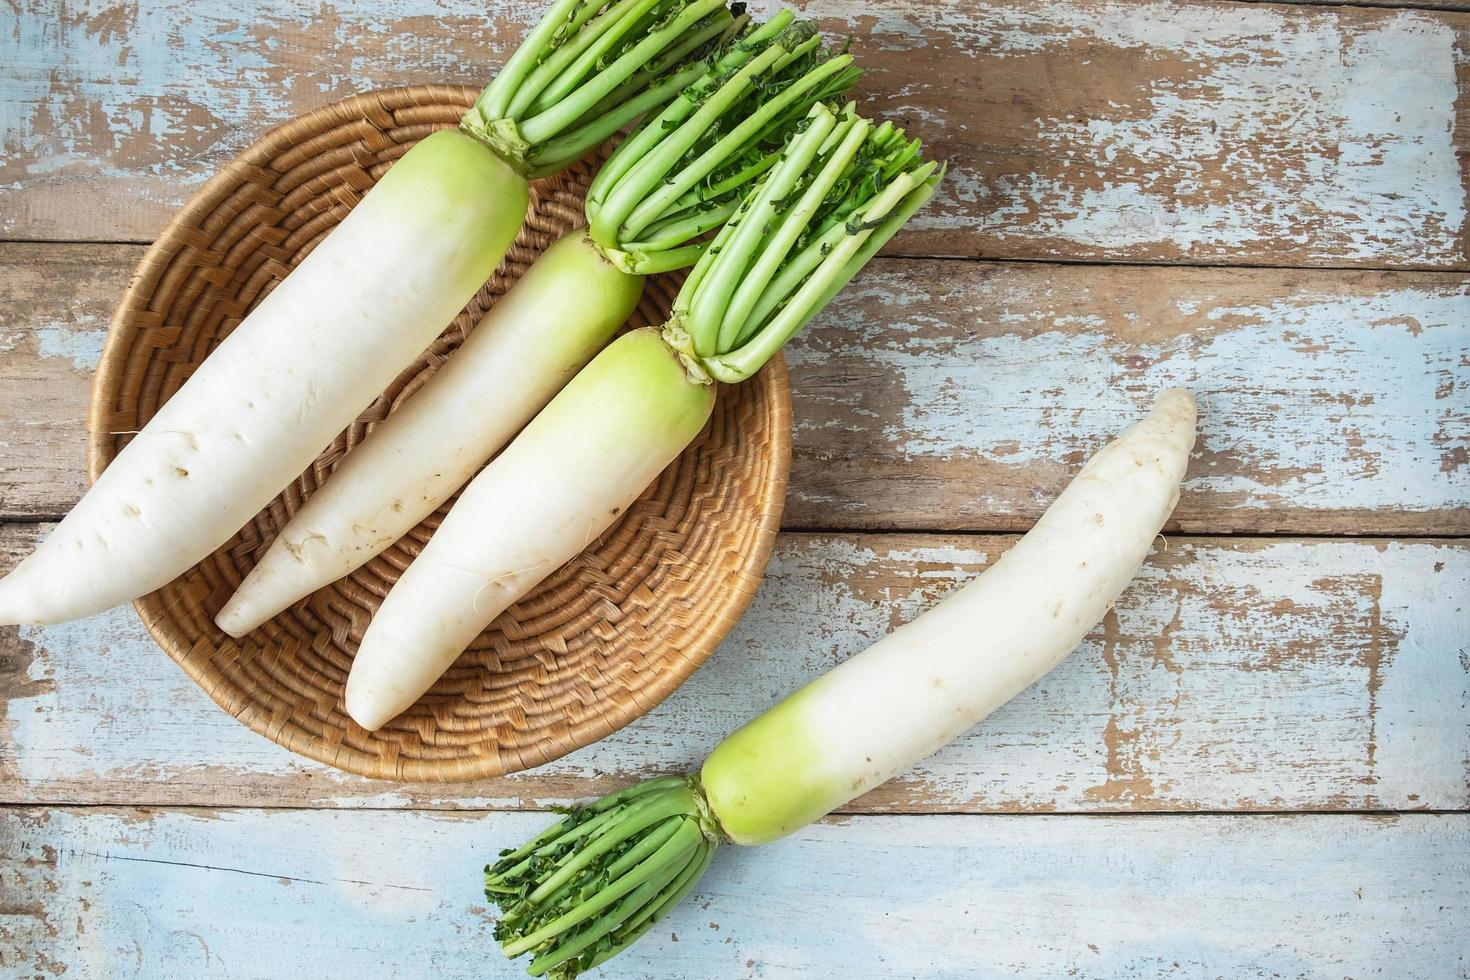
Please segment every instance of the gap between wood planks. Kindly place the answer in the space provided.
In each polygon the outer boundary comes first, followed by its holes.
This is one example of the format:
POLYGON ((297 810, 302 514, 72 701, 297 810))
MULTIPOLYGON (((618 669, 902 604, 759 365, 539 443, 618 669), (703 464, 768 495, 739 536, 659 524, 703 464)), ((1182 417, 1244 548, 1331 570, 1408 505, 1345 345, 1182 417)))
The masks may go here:
POLYGON ((1416 2, 1416 0, 1226 0, 1232 2, 1276 6, 1306 6, 1339 9, 1349 9, 1358 8, 1415 11, 1430 13, 1442 12, 1459 13, 1470 12, 1470 4, 1456 3, 1416 2))
MULTIPOLYGON (((1259 538, 1288 540, 1374 542, 1386 545, 1396 541, 1438 540, 1455 541, 1470 539, 1470 533, 1432 530, 1398 532, 1390 534, 1366 534, 1307 532, 1293 530, 1269 531, 1248 530, 1204 531, 1191 529, 1187 531, 1167 530, 1159 535, 1165 539, 1179 537, 1210 539, 1240 539, 1259 538)), ((849 526, 795 525, 782 524, 780 531, 787 534, 888 536, 917 536, 922 535, 966 537, 1022 536, 1030 529, 1030 525, 979 530, 962 528, 924 527, 865 527, 858 529, 849 526)), ((45 514, 0 518, 0 526, 11 525, 22 527, 59 522, 66 514, 45 514)))
MULTIPOLYGON (((1317 818, 1384 819, 1395 820, 1401 817, 1438 817, 1470 814, 1470 808, 1382 809, 1329 809, 1135 810, 1077 811, 1055 810, 986 810, 961 808, 936 810, 887 809, 882 812, 852 811, 840 808, 820 819, 817 823, 839 823, 912 817, 991 818, 1014 819, 1037 818, 1099 819, 1256 818, 1317 818)), ((262 802, 243 804, 196 802, 173 804, 100 802, 96 803, 69 801, 57 803, 35 800, 26 802, 0 802, 0 813, 17 811, 136 812, 245 812, 358 813, 392 811, 466 817, 512 813, 554 813, 547 806, 434 807, 414 804, 366 805, 348 808, 262 802)))
MULTIPOLYGON (((1318 273, 1413 273, 1417 275, 1442 277, 1448 280, 1463 279, 1470 270, 1470 263, 1447 266, 1434 266, 1403 264, 1366 265, 1298 264, 1251 261, 1234 262, 1150 259, 1099 259, 1037 256, 1033 257, 911 253, 892 253, 885 251, 876 256, 878 261, 931 261, 1004 265, 1059 265, 1084 267, 1173 268, 1226 272, 1238 270, 1295 271, 1318 273)), ((152 247, 152 239, 128 239, 30 238, 0 237, 0 246, 95 246, 152 247)), ((1263 4, 1276 0, 1227 0, 1231 2, 1263 4)), ((1396 7, 1390 4, 1378 4, 1391 9, 1420 9, 1396 7)), ((1306 5, 1328 5, 1295 0, 1306 5)), ((1470 5, 1462 9, 1470 13, 1470 5)))
POLYGON ((1428 13, 1459 13, 1470 12, 1470 4, 1456 3, 1416 2, 1416 0, 1225 0, 1228 2, 1267 6, 1303 6, 1333 9, 1385 9, 1399 11, 1418 11, 1428 13))
MULTIPOLYGON (((1165 538, 1240 539, 1259 538, 1287 540, 1374 542, 1386 545, 1396 541, 1439 540, 1454 541, 1470 539, 1470 533, 1448 530, 1444 531, 1430 530, 1396 532, 1391 534, 1307 532, 1287 529, 1278 531, 1242 530, 1211 531, 1210 530, 1165 530, 1159 534, 1165 538)), ((966 537, 1022 536, 1030 530, 1030 523, 989 529, 926 527, 862 527, 797 524, 789 525, 782 523, 780 533, 824 535, 905 536, 924 535, 966 537)), ((25 527, 58 522, 67 515, 61 514, 22 515, 0 518, 0 526, 10 525, 25 527)))
MULTIPOLYGON (((1439 540, 1454 541, 1470 539, 1470 533, 1450 531, 1408 531, 1389 534, 1308 532, 1286 530, 1275 532, 1251 530, 1191 531, 1165 530, 1158 535, 1163 538, 1238 539, 1261 538, 1275 540, 1344 541, 1387 544, 1403 540, 1439 540)), ((1019 537, 1029 531, 1029 525, 1011 529, 979 530, 956 528, 867 527, 860 529, 849 527, 833 527, 783 524, 780 530, 784 534, 888 536, 915 536, 920 535, 974 537, 1011 535, 1019 537)), ((28 519, 6 519, 0 522, 18 524, 45 523, 53 518, 38 518, 33 521, 28 519)))
MULTIPOLYGON (((180 861, 62 848, 59 853, 70 855, 90 857, 106 861, 119 861, 240 874, 296 883, 315 884, 339 883, 428 893, 431 889, 422 887, 344 878, 314 879, 194 862, 180 861)), ((62 807, 50 807, 51 811, 62 807)))

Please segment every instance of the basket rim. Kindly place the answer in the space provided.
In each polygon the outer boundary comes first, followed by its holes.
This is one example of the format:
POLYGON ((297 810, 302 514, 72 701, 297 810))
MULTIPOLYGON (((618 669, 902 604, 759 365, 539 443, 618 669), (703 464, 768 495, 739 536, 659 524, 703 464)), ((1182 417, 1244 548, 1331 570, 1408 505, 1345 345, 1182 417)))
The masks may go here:
MULTIPOLYGON (((689 627, 682 655, 656 672, 653 682, 620 698, 602 699, 607 710, 580 720, 562 743, 542 742, 520 748, 518 758, 538 749, 538 758, 518 766, 508 765, 499 753, 448 760, 394 757, 390 771, 382 758, 290 728, 287 721, 264 711, 247 693, 207 667, 207 661, 193 655, 200 644, 183 644, 170 627, 167 608, 156 591, 132 603, 153 640, 218 706, 254 732, 296 754, 364 778, 402 782, 466 782, 497 777, 543 765, 604 738, 652 710, 683 684, 711 655, 753 601, 757 588, 724 590, 718 612, 689 627), (230 693, 246 694, 230 704, 230 693)), ((111 439, 106 401, 135 346, 139 314, 146 314, 160 272, 177 252, 191 247, 195 218, 211 212, 240 183, 240 170, 267 164, 288 147, 298 145, 302 133, 320 133, 377 110, 378 114, 407 106, 437 104, 468 108, 480 89, 461 85, 425 84, 372 90, 324 105, 272 127, 220 167, 174 215, 140 259, 113 314, 91 389, 87 429, 88 481, 93 484, 105 467, 111 439)), ((780 529, 790 471, 792 448, 790 388, 784 357, 778 353, 747 383, 765 386, 772 432, 765 485, 760 489, 759 519, 752 546, 741 553, 739 564, 727 570, 729 579, 761 583, 780 529)))

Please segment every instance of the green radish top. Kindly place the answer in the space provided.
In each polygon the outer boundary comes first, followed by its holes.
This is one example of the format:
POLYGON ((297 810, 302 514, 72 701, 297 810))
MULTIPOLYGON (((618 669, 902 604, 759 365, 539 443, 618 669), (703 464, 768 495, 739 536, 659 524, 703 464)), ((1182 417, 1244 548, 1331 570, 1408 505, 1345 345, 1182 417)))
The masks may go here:
POLYGON ((498 861, 486 870, 486 895, 501 910, 493 934, 507 956, 533 953, 527 974, 569 980, 615 956, 644 934, 697 884, 719 844, 719 832, 693 777, 670 776, 647 780, 586 806, 570 808, 563 819, 518 849, 503 851, 498 861))
POLYGON ((489 146, 526 177, 535 178, 559 171, 643 115, 659 107, 705 74, 710 58, 723 49, 744 21, 725 8, 725 0, 556 0, 461 121, 461 128, 489 146))
POLYGON ((836 112, 820 102, 811 108, 764 179, 748 193, 702 255, 680 291, 663 336, 682 355, 692 375, 732 383, 749 378, 792 337, 803 328, 931 196, 944 171, 920 156, 920 144, 886 121, 878 126, 855 114, 851 105, 836 112))
POLYGON ((590 237, 616 265, 633 274, 647 274, 690 266, 701 256, 707 243, 699 240, 732 217, 749 187, 779 162, 782 149, 815 104, 843 95, 861 74, 848 53, 825 48, 814 27, 784 9, 764 24, 750 23, 743 16, 708 60, 704 72, 626 139, 598 172, 588 192, 586 206, 590 237))
MULTIPOLYGON (((764 716, 757 737, 735 735, 710 758, 721 758, 721 771, 649 780, 582 807, 568 809, 564 818, 520 848, 505 850, 485 871, 486 896, 501 909, 494 936, 506 956, 531 955, 528 974, 567 980, 610 959, 652 928, 697 882, 722 840, 757 842, 794 829, 786 815, 811 819, 830 809, 830 797, 842 788, 819 780, 792 779, 790 769, 768 778, 748 749, 773 747, 799 761, 821 757, 801 718, 801 705, 822 688, 820 680, 764 716), (737 814, 735 826, 722 824, 726 810, 716 810, 716 798, 738 810, 756 796, 755 805, 777 832, 737 814)), ((678 354, 691 382, 738 381, 753 373, 826 304, 931 195, 942 171, 919 157, 919 144, 888 124, 873 125, 846 107, 836 111, 818 101, 805 115, 699 260, 680 292, 662 340, 678 354)))

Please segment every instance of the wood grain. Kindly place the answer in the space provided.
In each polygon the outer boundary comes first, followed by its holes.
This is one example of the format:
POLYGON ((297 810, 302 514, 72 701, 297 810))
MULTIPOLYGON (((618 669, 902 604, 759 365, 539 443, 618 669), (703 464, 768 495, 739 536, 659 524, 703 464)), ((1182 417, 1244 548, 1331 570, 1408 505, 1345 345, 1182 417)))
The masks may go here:
POLYGON ((87 485, 85 428, 92 381, 108 331, 111 315, 143 250, 134 246, 104 247, 0 245, 0 455, 0 517, 26 517, 49 512, 47 496, 62 501, 61 514, 79 497, 87 485))
MULTIPOLYGON (((1462 630, 1470 603, 1470 542, 1172 538, 1160 546, 1114 613, 1061 668, 919 768, 854 803, 851 812, 931 812, 1453 809, 1470 805, 1470 669, 1462 630)), ((651 714, 602 742, 528 774, 471 784, 403 785, 351 778, 294 756, 243 728, 221 711, 157 649, 129 608, 56 628, 0 630, 0 802, 255 805, 334 807, 535 807, 605 792, 640 777, 694 768, 719 739, 790 691, 904 622, 991 561, 1015 539, 1006 537, 787 534, 782 537, 765 583, 743 620, 708 664, 651 714)), ((0 537, 13 556, 35 532, 11 524, 0 537)))
POLYGON ((1257 270, 1122 268, 888 260, 866 271, 789 351, 796 432, 788 527, 1026 529, 1096 447, 1139 417, 1158 390, 1181 383, 1195 391, 1201 407, 1199 446, 1171 527, 1208 532, 1470 533, 1470 281, 1461 276, 1257 270))
MULTIPOLYGON (((1082 460, 1167 384, 1189 383, 1202 402, 1201 444, 1174 523, 1182 531, 1283 537, 1168 537, 1110 617, 1060 669, 923 765, 783 843, 723 852, 695 896, 602 977, 1161 977, 1470 977, 1470 653, 1470 538, 1470 503, 1470 13, 1453 0, 1370 0, 1370 7, 1194 0, 797 0, 833 36, 852 33, 867 69, 859 100, 905 125, 952 167, 939 199, 790 351, 797 446, 787 525, 830 532, 783 534, 763 591, 720 653, 662 706, 607 740, 528 774, 462 786, 371 783, 298 758, 236 724, 159 651, 129 608, 52 629, 0 629, 0 976, 44 977, 521 976, 495 954, 478 878, 483 860, 544 824, 543 808, 687 768, 739 723, 929 605, 1012 543, 1027 528, 1082 460)), ((0 308, 0 523, 0 563, 7 570, 83 491, 83 418, 110 312, 143 248, 145 243, 222 161, 288 116, 373 86, 487 80, 542 6, 506 0, 367 0, 354 4, 169 0, 107 6, 13 0, 0 28, 0 239, 0 308)))
MULTIPOLYGON (((1109 818, 871 817, 816 824, 787 840, 756 849, 724 848, 696 889, 659 927, 596 975, 603 978, 844 978, 1069 976, 1078 978, 1229 977, 1458 977, 1470 966, 1463 939, 1470 924, 1470 816, 1465 815, 1109 818)), ((43 975, 190 980, 195 977, 374 976, 515 977, 525 968, 499 958, 481 890, 481 866, 498 848, 520 841, 546 822, 542 814, 254 810, 152 811, 148 810, 0 810, 0 966, 43 975)))
MULTIPOLYGON (((885 259, 868 269, 787 352, 794 393, 795 453, 786 524, 801 528, 1025 530, 1086 456, 1141 414, 1153 394, 1169 384, 1188 384, 1202 401, 1200 448, 1172 527, 1209 532, 1424 534, 1470 533, 1470 281, 1459 274, 1103 267, 885 259)), ((137 246, 9 244, 0 252, 0 516, 31 519, 60 517, 84 490, 83 432, 90 378, 112 308, 142 250, 137 246)))
MULTIPOLYGON (((953 166, 938 201, 893 247, 905 254, 1464 269, 1470 260, 1465 209, 1466 44, 1470 18, 1462 13, 1168 0, 965 0, 918 4, 903 0, 809 0, 799 6, 835 36, 852 33, 869 74, 860 87, 865 107, 901 120, 953 166)), ((0 236, 29 239, 148 240, 213 169, 270 126, 306 109, 373 87, 423 82, 473 83, 488 79, 540 6, 501 0, 383 0, 326 6, 290 0, 252 7, 248 17, 226 0, 165 0, 93 10, 44 0, 19 0, 0 38, 0 236)))

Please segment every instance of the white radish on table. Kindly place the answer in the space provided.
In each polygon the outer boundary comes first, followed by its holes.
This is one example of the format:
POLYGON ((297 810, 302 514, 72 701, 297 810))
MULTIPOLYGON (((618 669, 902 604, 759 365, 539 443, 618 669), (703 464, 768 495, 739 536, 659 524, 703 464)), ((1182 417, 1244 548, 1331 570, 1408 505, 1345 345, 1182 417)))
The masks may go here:
POLYGON ((625 141, 589 190, 588 221, 616 212, 625 217, 597 223, 598 234, 576 229, 553 244, 488 314, 441 369, 351 452, 282 530, 215 619, 224 632, 241 637, 301 598, 360 567, 418 525, 454 493, 582 368, 625 321, 641 294, 644 274, 691 265, 702 252, 701 237, 726 221, 747 188, 774 164, 785 141, 814 103, 844 92, 859 75, 849 55, 828 53, 813 28, 784 10, 764 24, 749 24, 743 16, 705 74, 625 141), (612 212, 599 204, 612 196, 612 212))
POLYGON ((994 711, 1060 663, 1103 618, 1138 570, 1175 505, 1195 437, 1195 400, 1183 388, 1162 392, 1147 417, 1090 459, 1032 529, 992 567, 914 620, 804 687, 729 736, 709 755, 697 775, 649 780, 577 809, 520 848, 505 851, 486 871, 486 896, 502 910, 494 933, 507 957, 533 953, 528 973, 567 979, 608 959, 637 940, 694 886, 721 841, 754 846, 788 835, 913 765, 994 711))
POLYGON ((918 159, 918 145, 888 124, 876 127, 845 109, 839 113, 820 103, 814 105, 758 186, 748 193, 686 279, 664 330, 637 330, 616 340, 590 363, 503 452, 472 480, 432 538, 390 591, 363 637, 349 674, 345 702, 350 717, 369 730, 377 729, 413 704, 492 620, 606 530, 701 430, 714 404, 714 380, 735 382, 753 374, 836 292, 933 192, 937 168, 918 159), (740 328, 719 339, 721 318, 738 315, 740 328), (762 301, 735 307, 743 289, 762 301))
POLYGON ((92 488, 38 549, 0 582, 0 623, 44 624, 85 616, 146 594, 168 583, 223 544, 306 467, 451 321, 493 272, 518 233, 529 201, 528 178, 561 169, 632 121, 675 97, 704 74, 737 23, 719 0, 615 0, 609 4, 557 0, 456 129, 422 139, 370 190, 347 218, 247 316, 114 459, 92 488))

